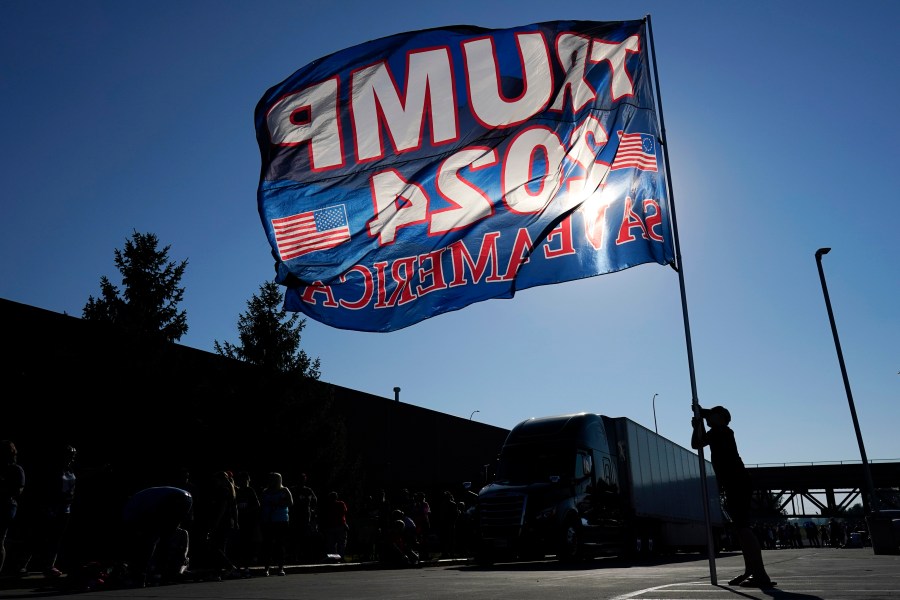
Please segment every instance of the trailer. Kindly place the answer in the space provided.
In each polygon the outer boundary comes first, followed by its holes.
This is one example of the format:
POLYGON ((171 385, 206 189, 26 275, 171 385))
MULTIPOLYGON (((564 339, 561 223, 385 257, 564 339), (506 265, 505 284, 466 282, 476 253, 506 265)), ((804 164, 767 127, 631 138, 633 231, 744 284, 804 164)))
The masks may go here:
MULTIPOLYGON (((708 536, 697 454, 624 417, 612 418, 591 412, 527 419, 511 430, 499 453, 494 480, 480 490, 476 510, 479 543, 476 557, 482 564, 503 560, 529 560, 554 555, 562 561, 600 555, 643 557, 668 551, 706 551, 708 536)), ((718 541, 725 524, 712 464, 706 461, 707 497, 714 542, 718 541)))

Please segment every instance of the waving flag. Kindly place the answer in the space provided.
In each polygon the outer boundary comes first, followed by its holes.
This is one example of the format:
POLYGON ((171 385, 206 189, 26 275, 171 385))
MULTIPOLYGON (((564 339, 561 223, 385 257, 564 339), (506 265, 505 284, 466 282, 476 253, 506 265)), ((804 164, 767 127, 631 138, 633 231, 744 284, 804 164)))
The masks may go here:
POLYGON ((674 255, 662 157, 658 150, 658 119, 654 102, 644 20, 616 22, 554 21, 498 30, 459 26, 404 33, 368 42, 315 60, 265 92, 255 110, 255 123, 262 164, 258 193, 258 210, 275 259, 278 282, 286 286, 285 307, 341 329, 388 332, 487 299, 512 297, 517 290, 614 272, 647 262, 672 263, 674 255))

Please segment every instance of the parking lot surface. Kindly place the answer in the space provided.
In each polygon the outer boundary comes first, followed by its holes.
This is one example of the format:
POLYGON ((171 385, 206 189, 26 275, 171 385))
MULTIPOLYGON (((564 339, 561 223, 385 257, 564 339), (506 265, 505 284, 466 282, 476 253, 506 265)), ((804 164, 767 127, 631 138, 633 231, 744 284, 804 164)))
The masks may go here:
POLYGON ((552 560, 523 563, 501 563, 483 567, 462 559, 437 561, 419 568, 387 569, 375 563, 352 563, 290 566, 286 577, 252 577, 247 579, 195 582, 140 588, 126 588, 102 585, 93 590, 81 589, 64 580, 48 580, 36 574, 25 578, 4 578, 0 590, 0 599, 49 597, 74 594, 85 599, 148 598, 182 600, 314 599, 333 600, 405 599, 474 599, 546 600, 556 598, 567 600, 731 600, 754 599, 814 600, 867 600, 900 599, 900 555, 875 555, 871 548, 849 549, 809 548, 763 551, 768 572, 778 585, 767 590, 726 585, 729 579, 742 571, 743 563, 740 553, 726 553, 717 558, 712 566, 706 556, 679 555, 630 564, 615 558, 603 558, 566 565, 552 560), (715 571, 716 584, 711 583, 715 571))

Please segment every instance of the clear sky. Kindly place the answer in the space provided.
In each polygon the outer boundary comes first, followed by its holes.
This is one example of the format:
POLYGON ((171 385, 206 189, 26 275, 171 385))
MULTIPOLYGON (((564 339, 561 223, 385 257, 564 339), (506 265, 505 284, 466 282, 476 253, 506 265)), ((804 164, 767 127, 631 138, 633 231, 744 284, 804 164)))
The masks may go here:
MULTIPOLYGON (((252 111, 264 91, 312 60, 358 43, 405 31, 458 24, 500 28, 558 19, 613 21, 652 17, 684 271, 686 298, 699 403, 728 406, 744 460, 748 464, 859 460, 860 454, 814 257, 817 247, 832 247, 823 264, 865 448, 870 459, 900 459, 900 233, 897 100, 900 96, 900 3, 891 1, 630 2, 457 0, 445 3, 398 0, 378 2, 94 1, 6 0, 0 4, 0 297, 77 317, 104 274, 119 283, 112 255, 135 231, 155 233, 174 260, 188 259, 184 304, 190 329, 180 343, 212 352, 214 340, 237 342, 237 319, 260 284, 273 278, 273 261, 255 203, 260 164, 252 111)), ((691 382, 678 275, 670 268, 648 263, 620 273, 521 291, 513 300, 491 300, 391 333, 363 333, 334 329, 309 320, 303 334, 303 349, 322 360, 322 380, 393 399, 393 387, 401 386, 401 401, 509 429, 527 417, 585 411, 627 417, 654 429, 665 436, 687 447, 690 438, 691 382)))

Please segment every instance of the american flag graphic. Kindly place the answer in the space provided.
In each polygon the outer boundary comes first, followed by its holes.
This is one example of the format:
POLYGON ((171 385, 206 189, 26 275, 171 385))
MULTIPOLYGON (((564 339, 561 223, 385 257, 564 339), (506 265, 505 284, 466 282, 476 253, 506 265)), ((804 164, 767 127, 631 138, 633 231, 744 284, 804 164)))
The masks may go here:
POLYGON ((282 261, 287 261, 312 252, 333 248, 349 240, 350 233, 344 205, 338 205, 271 220, 275 234, 277 249, 282 261))
POLYGON ((614 160, 611 166, 611 170, 630 168, 635 168, 645 171, 657 172, 656 151, 656 144, 653 136, 645 133, 625 133, 619 130, 620 141, 614 160))

